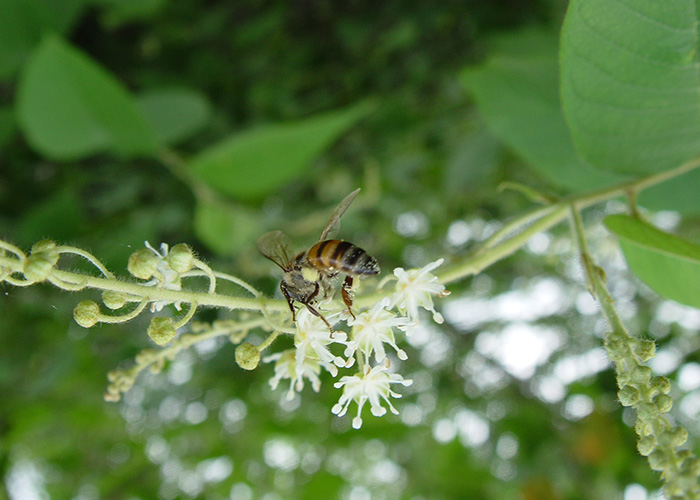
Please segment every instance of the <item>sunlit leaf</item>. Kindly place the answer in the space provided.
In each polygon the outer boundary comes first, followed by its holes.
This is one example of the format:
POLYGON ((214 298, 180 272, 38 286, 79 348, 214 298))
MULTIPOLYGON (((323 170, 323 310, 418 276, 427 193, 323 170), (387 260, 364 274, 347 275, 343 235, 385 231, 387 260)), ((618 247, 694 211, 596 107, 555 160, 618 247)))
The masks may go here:
POLYGON ((18 121, 29 142, 37 151, 50 158, 61 160, 79 159, 96 153, 106 152, 129 156, 149 155, 156 151, 157 143, 154 132, 127 90, 120 82, 82 52, 55 36, 49 36, 35 51, 28 62, 19 82, 17 103, 18 121))
POLYGON ((236 134, 204 151, 191 160, 192 169, 195 174, 210 185, 230 195, 250 198, 263 196, 299 175, 311 166, 311 160, 327 147, 357 121, 369 112, 370 108, 367 104, 359 104, 339 111, 335 111, 296 122, 264 126, 236 134))
POLYGON ((620 238, 620 243, 629 266, 640 279, 661 295, 684 304, 700 308, 700 294, 697 287, 700 282, 700 246, 677 236, 664 232, 649 224, 631 216, 615 215, 605 218, 605 225, 620 238))
POLYGON ((564 24, 561 45, 562 95, 566 118, 578 151, 584 159, 599 168, 611 171, 633 173, 649 173, 661 171, 681 164, 700 152, 700 108, 697 101, 700 90, 700 75, 697 62, 698 18, 697 2, 693 0, 662 2, 655 0, 637 0, 633 2, 617 0, 572 0, 564 24))
POLYGON ((573 146, 560 106, 558 82, 557 38, 552 34, 529 30, 501 37, 494 42, 495 52, 481 65, 464 70, 461 75, 461 81, 475 100, 478 108, 488 125, 495 134, 526 160, 531 167, 553 185, 568 191, 584 191, 609 185, 623 180, 622 176, 596 170, 579 159, 573 146))

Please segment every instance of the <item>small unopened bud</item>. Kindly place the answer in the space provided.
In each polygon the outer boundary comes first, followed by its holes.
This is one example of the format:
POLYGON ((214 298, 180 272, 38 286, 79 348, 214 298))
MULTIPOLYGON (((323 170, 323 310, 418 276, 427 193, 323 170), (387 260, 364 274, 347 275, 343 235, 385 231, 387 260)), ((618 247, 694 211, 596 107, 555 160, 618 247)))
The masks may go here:
POLYGON ((626 385, 618 392, 618 396, 620 403, 624 406, 631 406, 639 401, 640 393, 638 389, 630 385, 626 385))
POLYGON ((119 309, 125 305, 126 301, 126 296, 122 293, 108 290, 103 292, 102 296, 103 304, 110 309, 114 310, 119 309))
POLYGON ((177 333, 173 319, 168 317, 154 317, 149 326, 147 332, 149 336, 155 344, 162 346, 174 339, 177 333))
POLYGON ((645 362, 654 357, 656 353, 656 347, 654 342, 650 340, 641 340, 635 348, 634 351, 641 361, 645 362))
POLYGON ((668 394, 671 389, 671 385, 670 381, 667 377, 663 376, 658 376, 651 379, 651 387, 656 391, 662 394, 668 394))
POLYGON ((30 252, 33 254, 36 253, 51 251, 56 248, 56 244, 54 241, 46 239, 35 243, 31 248, 30 252))
POLYGON ((693 484, 700 473, 700 459, 691 456, 684 459, 681 466, 681 472, 688 477, 693 479, 693 484))
POLYGON ((25 262, 23 271, 26 278, 33 282, 41 282, 46 280, 59 258, 59 254, 56 250, 56 243, 50 240, 43 240, 32 245, 31 253, 28 257, 25 262))
POLYGON ((656 471, 663 471, 667 463, 667 456, 661 449, 657 449, 648 455, 648 461, 651 468, 656 471))
POLYGON ((682 427, 675 427, 675 428, 666 430, 662 432, 658 439, 659 443, 663 446, 670 447, 674 448, 683 445, 687 440, 688 436, 688 432, 682 427))
POLYGON ((651 378, 652 373, 650 368, 646 366, 636 366, 632 371, 630 375, 630 379, 634 384, 641 385, 648 385, 651 378))
POLYGON ((257 348, 257 347, 247 342, 238 346, 235 351, 235 359, 237 364, 244 370, 252 370, 256 368, 260 361, 260 353, 257 348))
POLYGON ((653 398, 654 403, 658 409, 661 414, 666 413, 671 410, 673 403, 673 399, 669 396, 665 394, 660 394, 653 398))
POLYGON ((184 273, 192 269, 194 260, 193 250, 186 244, 181 243, 174 246, 169 252, 167 257, 170 268, 177 273, 184 273))
POLYGON ((643 456, 648 456, 655 448, 657 443, 654 436, 647 436, 640 438, 637 444, 637 448, 639 453, 643 456))
POLYGON ((134 277, 145 280, 150 279, 157 269, 159 259, 152 251, 147 248, 143 248, 131 254, 128 262, 127 269, 134 277))
POLYGON ((75 321, 81 326, 85 328, 89 328, 95 325, 99 321, 100 311, 98 304, 91 300, 83 300, 75 308, 73 312, 75 321))

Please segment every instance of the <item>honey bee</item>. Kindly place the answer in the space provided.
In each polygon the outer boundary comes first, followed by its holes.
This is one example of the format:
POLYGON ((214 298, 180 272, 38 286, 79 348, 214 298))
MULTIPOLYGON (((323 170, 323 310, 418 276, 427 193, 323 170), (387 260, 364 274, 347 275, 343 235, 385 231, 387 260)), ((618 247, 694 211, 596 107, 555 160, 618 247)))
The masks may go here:
POLYGON ((314 307, 314 303, 327 297, 333 288, 333 279, 340 273, 346 274, 342 287, 342 298, 350 315, 355 318, 352 309, 352 289, 354 277, 378 274, 380 270, 376 260, 364 250, 351 243, 342 240, 328 239, 331 233, 337 230, 339 221, 359 192, 359 188, 347 195, 333 212, 328 222, 322 231, 318 242, 309 249, 300 253, 292 258, 290 252, 291 242, 288 236, 280 230, 268 232, 258 239, 257 246, 261 254, 279 266, 284 272, 279 286, 287 301, 292 314, 292 321, 296 321, 295 301, 303 303, 310 312, 324 321, 332 334, 333 329, 324 316, 314 307))

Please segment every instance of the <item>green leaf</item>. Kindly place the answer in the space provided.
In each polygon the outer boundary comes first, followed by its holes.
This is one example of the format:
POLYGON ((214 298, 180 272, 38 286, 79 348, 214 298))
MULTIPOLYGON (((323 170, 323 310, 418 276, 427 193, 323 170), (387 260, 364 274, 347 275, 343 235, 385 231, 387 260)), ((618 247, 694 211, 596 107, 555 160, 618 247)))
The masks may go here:
POLYGON ((122 84, 87 56, 55 35, 46 38, 31 56, 20 78, 17 100, 18 121, 30 144, 41 154, 56 160, 72 160, 103 152, 113 153, 126 156, 143 156, 152 154, 157 150, 158 144, 153 130, 140 111, 131 95, 122 84))
POLYGON ((698 101, 700 78, 698 70, 698 10, 696 0, 659 1, 655 0, 571 0, 563 27, 561 46, 562 96, 565 114, 576 146, 581 156, 593 165, 605 170, 638 174, 658 172, 677 166, 700 153, 700 107, 698 101))
POLYGON ((211 115, 211 107, 206 97, 197 91, 184 89, 158 89, 145 92, 138 97, 138 103, 145 118, 149 121, 159 140, 166 144, 172 145, 187 138, 196 132, 207 122, 211 115))
POLYGON ((700 203, 698 203, 698 193, 700 193, 700 170, 696 169, 682 175, 668 180, 644 190, 639 195, 638 204, 652 210, 671 210, 690 215, 700 214, 700 203))
POLYGON ((196 204, 194 219, 194 230, 197 238, 219 255, 233 255, 242 249, 253 244, 260 232, 260 226, 258 216, 252 212, 216 201, 201 201, 196 204))
POLYGON ((32 0, 0 0, 0 80, 10 77, 16 72, 38 43, 43 35, 49 32, 66 33, 79 17, 90 0, 64 0, 58 1, 32 0))
POLYGON ((264 126, 234 135, 197 155, 191 161, 192 171, 211 186, 233 196, 248 198, 262 197, 300 175, 311 166, 311 160, 327 147, 355 123, 370 111, 370 107, 363 103, 345 109, 291 123, 264 126))
POLYGON ((106 7, 103 17, 104 23, 110 28, 114 28, 131 21, 136 21, 150 18, 159 12, 162 7, 166 4, 166 0, 94 0, 106 7))
POLYGON ((690 306, 700 308, 700 295, 698 287, 700 280, 700 246, 674 235, 662 231, 651 225, 633 217, 622 215, 614 215, 606 218, 604 222, 608 229, 619 237, 621 246, 628 264, 638 277, 662 296, 690 306))
POLYGON ((596 170, 578 158, 569 134, 560 106, 558 83, 557 39, 553 34, 531 30, 512 34, 492 40, 495 51, 488 60, 478 66, 466 69, 461 74, 460 80, 471 94, 490 129, 504 142, 526 160, 535 171, 556 187, 572 192, 588 191, 623 181, 622 176, 596 170))

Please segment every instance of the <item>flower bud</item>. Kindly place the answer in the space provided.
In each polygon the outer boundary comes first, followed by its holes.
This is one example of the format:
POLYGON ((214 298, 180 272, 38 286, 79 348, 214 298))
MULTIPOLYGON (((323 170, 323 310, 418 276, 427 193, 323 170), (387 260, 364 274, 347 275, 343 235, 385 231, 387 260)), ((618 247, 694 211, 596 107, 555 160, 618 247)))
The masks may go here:
POLYGON ((626 385, 618 392, 618 396, 620 403, 624 406, 631 406, 639 401, 640 394, 639 390, 635 387, 630 385, 626 385))
POLYGON ((685 475, 693 479, 694 483, 696 478, 700 475, 700 460, 696 457, 691 456, 684 459, 681 466, 681 472, 685 475))
POLYGON ((669 396, 665 394, 660 394, 653 398, 653 402, 656 406, 661 414, 666 413, 671 410, 673 403, 673 399, 669 396))
POLYGON ((654 436, 647 436, 640 438, 637 444, 637 448, 639 453, 643 456, 648 456, 655 448, 657 443, 654 436))
POLYGON ((638 418, 635 424, 635 430, 638 435, 643 437, 648 436, 653 434, 653 426, 647 421, 643 419, 638 418))
POLYGON ((56 244, 50 240, 43 240, 32 245, 31 253, 27 258, 25 262, 23 271, 26 278, 33 282, 41 282, 46 280, 51 271, 59 259, 59 253, 55 250, 56 244))
POLYGON ((676 427, 662 432, 658 439, 659 443, 663 446, 670 447, 674 448, 683 445, 687 441, 688 435, 687 430, 682 427, 676 427))
POLYGON ((83 300, 75 308, 73 312, 75 321, 81 326, 85 328, 89 328, 95 325, 99 321, 100 311, 98 304, 91 300, 83 300))
POLYGON ((648 461, 651 468, 656 471, 663 471, 667 463, 667 456, 661 449, 657 449, 648 455, 648 461))
POLYGON ((671 385, 670 381, 667 377, 663 376, 658 376, 651 379, 651 388, 659 393, 664 394, 668 394, 671 389, 671 385))
POLYGON ((652 419, 657 418, 660 414, 659 408, 655 404, 651 403, 642 403, 637 406, 638 417, 639 419, 648 421, 652 419))
POLYGON ((637 345, 634 350, 635 353, 642 362, 645 362, 654 357, 656 353, 656 349, 654 341, 648 340, 641 340, 637 345))
POLYGON ((147 280, 151 278, 157 269, 159 259, 152 251, 147 248, 143 248, 130 255, 127 268, 130 274, 139 279, 147 280))
POLYGON ((174 339, 177 333, 173 319, 169 317, 153 317, 147 331, 148 335, 155 344, 162 346, 168 343, 173 339, 174 339))
POLYGON ((247 342, 238 346, 235 351, 235 356, 236 362, 243 370, 252 370, 256 368, 260 361, 260 353, 257 348, 257 347, 247 342))
POLYGON ((632 371, 630 375, 630 381, 637 385, 648 385, 651 378, 651 369, 646 366, 636 366, 632 371))
POLYGON ((102 297, 103 302, 105 306, 112 310, 119 309, 125 305, 126 301, 126 296, 122 293, 109 290, 103 292, 102 297))
POLYGON ((169 252, 167 257, 170 268, 177 273, 184 273, 192 269, 194 260, 193 250, 186 244, 181 243, 174 246, 169 252))

